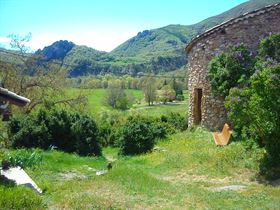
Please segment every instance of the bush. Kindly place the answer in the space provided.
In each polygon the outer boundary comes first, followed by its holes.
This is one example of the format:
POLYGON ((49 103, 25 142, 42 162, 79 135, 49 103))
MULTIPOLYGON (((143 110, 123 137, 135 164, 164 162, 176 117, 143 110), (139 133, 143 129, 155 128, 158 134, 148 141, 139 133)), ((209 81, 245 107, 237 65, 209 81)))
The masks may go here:
POLYGON ((267 157, 271 165, 278 165, 280 161, 280 120, 280 108, 279 104, 280 94, 280 63, 278 66, 265 68, 260 72, 251 77, 250 82, 250 87, 243 89, 232 89, 229 96, 226 101, 226 106, 229 110, 229 119, 233 122, 235 131, 237 131, 237 136, 242 139, 248 140, 249 139, 253 139, 258 142, 260 146, 265 146, 268 155, 267 157))
POLYGON ((38 148, 47 149, 51 146, 55 146, 60 150, 68 152, 76 152, 81 155, 101 155, 101 149, 99 144, 98 129, 94 120, 87 116, 76 113, 70 113, 63 110, 53 110, 48 112, 45 110, 41 110, 35 115, 31 115, 24 118, 13 118, 9 124, 9 134, 13 148, 32 148, 36 147, 38 148))
POLYGON ((280 34, 272 34, 272 35, 262 40, 260 44, 259 53, 259 57, 264 60, 271 59, 277 61, 275 62, 280 62, 280 34))
POLYGON ((105 112, 101 113, 98 120, 99 132, 100 141, 103 147, 104 146, 105 147, 110 146, 115 147, 119 145, 117 140, 119 139, 120 132, 120 128, 122 127, 125 122, 126 118, 122 113, 116 111, 114 112, 109 112, 111 113, 105 112))
POLYGON ((238 86, 239 87, 243 87, 246 83, 249 78, 254 72, 254 68, 255 60, 252 53, 242 44, 238 46, 234 46, 230 47, 227 51, 216 57, 211 60, 208 66, 208 74, 207 79, 211 85, 213 94, 225 97, 229 94, 229 90, 234 87, 238 86))
POLYGON ((36 120, 33 117, 29 116, 25 118, 14 118, 10 121, 9 128, 9 136, 11 137, 12 143, 12 147, 15 148, 25 147, 27 148, 38 147, 43 149, 47 149, 51 143, 51 138, 47 127, 43 124, 37 124, 36 120))
POLYGON ((246 126, 249 125, 251 120, 248 115, 249 111, 249 107, 248 105, 251 95, 251 91, 247 88, 232 88, 230 91, 229 96, 226 97, 225 106, 229 111, 228 116, 234 128, 233 136, 235 140, 245 140, 249 139, 248 135, 246 135, 246 126))
POLYGON ((154 146, 156 137, 159 135, 156 130, 154 125, 153 127, 152 125, 152 121, 147 118, 140 116, 130 116, 125 124, 122 128, 121 132, 121 136, 119 140, 120 142, 120 153, 124 155, 133 155, 138 154, 145 153, 151 150, 154 146))
POLYGON ((229 119, 233 122, 234 128, 237 137, 246 141, 254 139, 260 146, 265 146, 267 153, 265 163, 262 168, 269 167, 279 167, 280 159, 280 110, 280 63, 277 63, 278 56, 280 35, 275 35, 264 39, 261 43, 259 52, 258 61, 256 64, 256 71, 250 78, 247 87, 243 88, 232 88, 225 104, 229 111, 229 119))
POLYGON ((168 123, 168 124, 176 129, 181 131, 186 130, 188 126, 187 122, 187 118, 184 116, 178 113, 172 112, 166 115, 162 115, 161 117, 161 121, 164 122, 168 123))
POLYGON ((98 139, 98 129, 96 123, 90 118, 85 116, 83 117, 82 117, 76 122, 72 125, 72 131, 74 136, 75 142, 75 152, 82 155, 88 155, 93 153, 95 155, 100 156, 101 154, 101 148, 98 139))

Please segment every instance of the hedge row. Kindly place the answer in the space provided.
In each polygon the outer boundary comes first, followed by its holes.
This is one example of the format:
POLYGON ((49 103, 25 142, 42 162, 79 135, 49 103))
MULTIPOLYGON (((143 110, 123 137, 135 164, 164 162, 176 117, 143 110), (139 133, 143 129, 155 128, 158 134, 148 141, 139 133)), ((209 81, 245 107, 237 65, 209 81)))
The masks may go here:
POLYGON ((93 119, 87 116, 75 113, 71 113, 63 110, 51 110, 53 111, 40 110, 37 114, 33 115, 16 118, 13 118, 9 124, 8 134, 12 142, 12 148, 37 148, 48 149, 52 147, 68 152, 75 152, 80 155, 101 155, 101 148, 98 136, 99 136, 97 124, 93 119))
POLYGON ((37 114, 21 117, 13 118, 9 124, 8 134, 14 148, 39 148, 43 149, 56 148, 63 151, 72 153, 74 152, 80 155, 101 155, 101 145, 105 147, 110 146, 119 147, 121 154, 130 155, 144 153, 152 149, 155 143, 156 139, 160 139, 164 138, 168 135, 176 132, 176 130, 184 130, 187 126, 185 117, 179 114, 173 113, 156 118, 146 117, 140 115, 132 116, 127 118, 122 115, 114 115, 116 114, 105 115, 99 119, 99 126, 91 117, 75 113, 68 112, 64 110, 53 110, 49 111, 41 109, 37 114))

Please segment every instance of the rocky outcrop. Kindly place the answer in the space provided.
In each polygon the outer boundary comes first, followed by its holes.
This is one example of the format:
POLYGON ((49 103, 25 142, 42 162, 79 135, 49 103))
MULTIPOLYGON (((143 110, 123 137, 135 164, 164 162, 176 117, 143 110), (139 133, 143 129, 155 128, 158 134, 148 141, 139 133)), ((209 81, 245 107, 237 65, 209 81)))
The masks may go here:
POLYGON ((43 48, 43 50, 39 50, 34 54, 40 55, 42 56, 42 60, 44 61, 48 61, 54 59, 56 59, 63 60, 66 55, 75 45, 73 42, 70 42, 66 40, 55 41, 52 45, 43 48))

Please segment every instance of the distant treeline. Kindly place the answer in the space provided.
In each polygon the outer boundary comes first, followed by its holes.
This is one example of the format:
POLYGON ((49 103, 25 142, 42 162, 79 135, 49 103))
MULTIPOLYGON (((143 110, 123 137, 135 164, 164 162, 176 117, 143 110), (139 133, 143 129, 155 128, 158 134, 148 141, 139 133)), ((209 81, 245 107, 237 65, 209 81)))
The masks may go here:
POLYGON ((72 87, 86 89, 98 88, 102 88, 106 89, 107 88, 113 83, 118 83, 121 88, 124 89, 142 89, 146 78, 151 76, 155 78, 156 88, 159 89, 166 85, 174 85, 176 82, 176 86, 180 87, 181 90, 186 90, 187 88, 187 82, 185 78, 181 77, 175 77, 169 76, 171 77, 158 76, 154 75, 144 76, 134 77, 126 75, 122 76, 106 75, 102 76, 84 76, 72 78, 68 78, 67 80, 67 84, 72 87))

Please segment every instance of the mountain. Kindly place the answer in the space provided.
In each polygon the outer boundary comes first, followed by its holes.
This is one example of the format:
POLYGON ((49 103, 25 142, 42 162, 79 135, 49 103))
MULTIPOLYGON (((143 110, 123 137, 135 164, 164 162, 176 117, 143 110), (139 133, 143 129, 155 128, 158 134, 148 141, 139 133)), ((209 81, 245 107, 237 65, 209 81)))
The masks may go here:
MULTIPOLYGON (((214 26, 235 17, 262 7, 280 2, 280 0, 250 0, 235 7, 221 14, 206 19, 194 25, 169 25, 161 28, 149 30, 145 30, 139 33, 122 44, 109 53, 100 51, 84 46, 79 46, 67 41, 58 41, 47 47, 42 50, 37 51, 36 54, 42 54, 42 61, 58 60, 68 68, 70 76, 77 76, 93 74, 96 75, 110 73, 127 73, 135 75, 141 72, 147 72, 158 73, 174 71, 181 68, 187 64, 187 59, 184 50, 184 48, 188 42, 197 35, 214 26)), ((2 56, 0 50, 0 58, 2 56)))
POLYGON ((54 59, 63 60, 67 53, 72 50, 72 48, 76 45, 72 42, 68 42, 67 40, 62 40, 54 42, 52 45, 43 48, 43 50, 39 50, 34 53, 38 55, 43 55, 43 56, 42 60, 45 61, 53 60, 54 59))
POLYGON ((187 26, 183 25, 170 25, 162 28, 144 31, 136 36, 128 40, 119 46, 110 53, 122 57, 128 57, 137 61, 140 60, 155 58, 159 56, 166 57, 172 56, 177 57, 186 57, 183 50, 187 43, 194 37, 199 34, 204 32, 204 31, 232 18, 240 16, 240 15, 263 7, 269 5, 274 4, 280 2, 280 0, 252 0, 241 4, 219 15, 212 17, 206 19, 196 24, 187 26))

